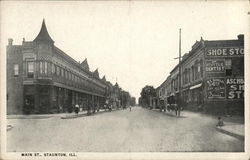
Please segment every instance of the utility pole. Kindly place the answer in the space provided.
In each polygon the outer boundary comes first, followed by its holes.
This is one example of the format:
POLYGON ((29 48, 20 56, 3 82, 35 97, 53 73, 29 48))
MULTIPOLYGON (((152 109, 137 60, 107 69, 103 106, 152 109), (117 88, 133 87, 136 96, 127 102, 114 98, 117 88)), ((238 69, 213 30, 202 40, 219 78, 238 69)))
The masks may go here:
POLYGON ((178 116, 180 116, 182 101, 182 94, 181 79, 181 29, 180 27, 179 34, 179 97, 178 112, 178 116))

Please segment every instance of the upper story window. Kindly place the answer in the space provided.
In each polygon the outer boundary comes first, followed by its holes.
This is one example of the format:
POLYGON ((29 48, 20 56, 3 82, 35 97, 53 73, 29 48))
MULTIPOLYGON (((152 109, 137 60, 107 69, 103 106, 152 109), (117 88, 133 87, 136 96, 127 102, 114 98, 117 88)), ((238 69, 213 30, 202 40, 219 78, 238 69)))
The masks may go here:
POLYGON ((189 84, 191 77, 190 72, 191 74, 190 69, 191 68, 188 68, 187 73, 187 79, 189 84))
POLYGON ((226 59, 225 62, 226 76, 231 76, 232 74, 232 60, 230 59, 226 59))
POLYGON ((40 61, 39 70, 40 70, 40 74, 47 74, 48 67, 48 63, 46 62, 44 62, 40 61))
POLYGON ((197 79, 201 78, 200 77, 201 72, 201 68, 200 63, 197 63, 197 79))
POLYGON ((47 62, 44 62, 44 73, 47 74, 48 64, 47 62))
POLYGON ((34 62, 28 61, 27 64, 27 77, 30 78, 34 78, 34 62))
POLYGON ((57 65, 56 67, 56 73, 59 77, 60 73, 60 69, 57 65))
POLYGON ((18 64, 14 64, 14 76, 18 76, 19 74, 19 65, 18 64))
POLYGON ((51 69, 53 75, 55 72, 55 66, 56 65, 52 64, 51 65, 52 68, 51 69))
POLYGON ((43 72, 43 64, 41 60, 39 66, 40 74, 44 73, 43 72))
POLYGON ((202 79, 203 75, 203 60, 200 60, 200 76, 202 79))
POLYGON ((61 70, 61 76, 64 77, 64 71, 62 67, 61 70))

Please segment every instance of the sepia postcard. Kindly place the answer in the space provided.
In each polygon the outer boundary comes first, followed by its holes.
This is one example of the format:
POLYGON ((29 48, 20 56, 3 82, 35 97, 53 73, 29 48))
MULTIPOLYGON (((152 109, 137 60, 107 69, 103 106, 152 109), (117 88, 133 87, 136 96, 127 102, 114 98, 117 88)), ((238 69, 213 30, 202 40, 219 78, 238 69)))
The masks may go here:
POLYGON ((0 158, 5 160, 20 159, 149 159, 209 159, 250 160, 249 135, 249 67, 249 18, 250 14, 249 1, 136 1, 128 1, 0 1, 1 69, 0 75, 1 97, 1 151, 0 158))

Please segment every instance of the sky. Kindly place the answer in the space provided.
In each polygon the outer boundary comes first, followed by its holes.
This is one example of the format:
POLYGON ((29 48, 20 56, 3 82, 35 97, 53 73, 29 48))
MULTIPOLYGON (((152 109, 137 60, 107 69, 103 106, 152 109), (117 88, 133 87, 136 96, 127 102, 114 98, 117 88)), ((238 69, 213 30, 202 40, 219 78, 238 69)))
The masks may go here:
POLYGON ((151 85, 156 88, 165 80, 178 61, 174 59, 179 53, 179 30, 181 27, 182 33, 182 42, 181 49, 182 55, 190 51, 193 44, 202 37, 206 40, 237 39, 237 34, 243 34, 248 35, 249 29, 248 1, 232 1, 228 2, 224 1, 158 1, 92 1, 57 1, 53 2, 39 1, 33 1, 29 2, 21 1, 0 1, 1 9, 0 13, 1 25, 1 52, 5 54, 5 49, 8 42, 8 38, 13 38, 13 45, 21 45, 23 37, 27 41, 32 41, 36 37, 40 30, 43 18, 44 18, 49 34, 55 42, 55 45, 77 61, 82 61, 87 57, 91 72, 98 68, 101 79, 105 75, 107 80, 114 84, 116 80, 122 89, 130 92, 130 94, 138 99, 142 88, 146 85, 151 85))

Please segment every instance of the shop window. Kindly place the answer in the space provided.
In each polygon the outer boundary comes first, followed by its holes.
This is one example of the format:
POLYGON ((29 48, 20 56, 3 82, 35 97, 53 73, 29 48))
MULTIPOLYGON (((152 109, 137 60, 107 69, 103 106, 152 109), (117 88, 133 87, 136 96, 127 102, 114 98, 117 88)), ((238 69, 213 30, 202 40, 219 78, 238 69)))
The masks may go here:
POLYGON ((14 75, 16 78, 19 74, 19 65, 18 64, 14 64, 14 75))
POLYGON ((226 76, 231 76, 232 74, 232 60, 230 59, 226 59, 225 62, 226 76))
POLYGON ((27 77, 30 78, 34 78, 34 62, 27 62, 27 77))

